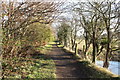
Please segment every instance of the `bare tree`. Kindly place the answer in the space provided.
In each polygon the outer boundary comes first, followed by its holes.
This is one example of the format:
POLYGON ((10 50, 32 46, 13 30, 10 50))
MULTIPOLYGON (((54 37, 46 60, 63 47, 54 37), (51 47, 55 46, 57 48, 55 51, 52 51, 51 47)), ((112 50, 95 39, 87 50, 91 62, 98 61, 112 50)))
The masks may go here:
POLYGON ((96 3, 100 8, 95 7, 94 5, 90 3, 92 7, 96 9, 98 12, 99 10, 100 17, 102 17, 103 22, 104 20, 105 25, 104 25, 106 29, 107 36, 106 37, 107 40, 106 47, 107 45, 106 50, 105 59, 103 67, 109 68, 108 67, 109 65, 108 60, 108 56, 111 52, 111 48, 112 50, 111 46, 112 48, 111 43, 113 39, 114 41, 113 37, 113 33, 112 29, 114 29, 114 33, 118 28, 119 26, 118 21, 119 23, 119 16, 117 15, 119 12, 118 8, 119 10, 118 6, 119 8, 118 4, 118 2, 117 4, 114 0, 113 2, 101 2, 101 4, 97 3, 96 3), (113 20, 115 23, 112 23, 113 20))
POLYGON ((55 15, 59 10, 60 5, 61 5, 60 3, 50 2, 44 2, 46 1, 38 2, 30 2, 24 1, 26 2, 3 2, 2 5, 3 22, 3 25, 2 26, 4 38, 3 39, 3 50, 5 51, 4 53, 6 54, 11 53, 15 53, 13 54, 7 55, 9 56, 11 55, 12 56, 18 52, 13 52, 16 51, 17 51, 18 47, 16 46, 15 45, 17 40, 21 40, 21 39, 24 35, 26 31, 26 27, 28 27, 28 25, 38 22, 38 23, 47 24, 51 23, 55 18, 56 17, 55 15))

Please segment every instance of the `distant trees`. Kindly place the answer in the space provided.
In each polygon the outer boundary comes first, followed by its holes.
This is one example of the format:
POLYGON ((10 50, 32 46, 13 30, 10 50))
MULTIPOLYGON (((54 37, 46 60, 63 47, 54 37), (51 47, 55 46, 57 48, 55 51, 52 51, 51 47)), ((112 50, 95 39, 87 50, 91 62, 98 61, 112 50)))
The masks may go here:
POLYGON ((58 29, 57 35, 60 42, 60 44, 63 44, 66 48, 68 44, 67 45, 68 37, 69 34, 68 33, 70 26, 67 24, 64 23, 62 24, 61 25, 58 29))
POLYGON ((70 22, 70 37, 69 35, 71 42, 71 46, 72 50, 75 50, 75 46, 77 42, 77 34, 80 29, 79 25, 80 25, 78 22, 77 18, 75 17, 78 15, 74 15, 76 16, 73 16, 72 20, 70 22))

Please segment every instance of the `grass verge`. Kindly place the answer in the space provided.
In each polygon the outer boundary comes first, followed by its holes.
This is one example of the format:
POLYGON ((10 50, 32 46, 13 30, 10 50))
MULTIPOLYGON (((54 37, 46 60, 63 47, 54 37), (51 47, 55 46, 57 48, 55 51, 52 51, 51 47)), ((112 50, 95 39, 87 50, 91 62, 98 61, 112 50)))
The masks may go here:
MULTIPOLYGON (((33 54, 31 57, 23 58, 24 57, 17 58, 19 57, 15 58, 3 60, 5 61, 2 64, 3 67, 4 65, 4 74, 3 74, 5 79, 13 79, 18 78, 27 79, 36 78, 34 79, 38 79, 42 80, 40 79, 51 80, 55 80, 56 75, 55 74, 55 66, 54 61, 47 56, 46 55, 45 53, 37 53, 33 54)), ((52 46, 50 45, 45 45, 43 49, 39 48, 35 49, 38 50, 40 50, 44 52, 46 50, 48 50, 52 48, 52 46)))
POLYGON ((78 63, 82 66, 85 66, 82 68, 86 71, 85 72, 87 71, 86 75, 87 75, 91 78, 110 78, 111 79, 116 78, 114 79, 119 80, 120 78, 120 76, 114 74, 108 70, 104 68, 102 68, 94 64, 93 64, 86 60, 82 60, 78 57, 80 56, 75 55, 74 52, 69 51, 69 49, 63 48, 63 50, 67 53, 72 53, 74 57, 72 58, 76 58, 75 59, 80 62, 78 63))

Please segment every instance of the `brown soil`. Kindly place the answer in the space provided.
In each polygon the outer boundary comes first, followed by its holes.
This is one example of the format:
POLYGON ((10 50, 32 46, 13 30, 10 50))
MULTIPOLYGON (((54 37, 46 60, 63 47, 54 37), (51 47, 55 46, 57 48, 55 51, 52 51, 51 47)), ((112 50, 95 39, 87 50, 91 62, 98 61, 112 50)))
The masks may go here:
POLYGON ((77 80, 79 80, 79 78, 87 78, 91 75, 88 75, 88 71, 85 70, 87 69, 76 60, 75 59, 74 57, 73 59, 73 54, 72 53, 68 53, 67 51, 67 53, 61 48, 59 48, 55 45, 53 45, 53 49, 49 52, 49 56, 54 60, 56 67, 56 73, 57 79, 63 79, 61 80, 65 79, 65 80, 69 78, 69 80, 74 80, 72 79, 77 80))

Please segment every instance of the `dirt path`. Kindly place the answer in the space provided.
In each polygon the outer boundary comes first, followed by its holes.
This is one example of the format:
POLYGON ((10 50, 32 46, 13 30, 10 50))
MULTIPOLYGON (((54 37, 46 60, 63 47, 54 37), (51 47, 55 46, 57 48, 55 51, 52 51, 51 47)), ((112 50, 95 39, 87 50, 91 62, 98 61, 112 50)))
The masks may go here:
POLYGON ((73 78, 77 78, 75 80, 78 78, 87 78, 87 74, 83 72, 86 72, 86 69, 84 68, 83 67, 79 62, 74 59, 72 53, 67 53, 62 50, 62 48, 59 48, 55 45, 53 45, 53 49, 49 52, 50 57, 54 60, 56 67, 56 72, 57 78, 68 78, 72 79, 73 78))

